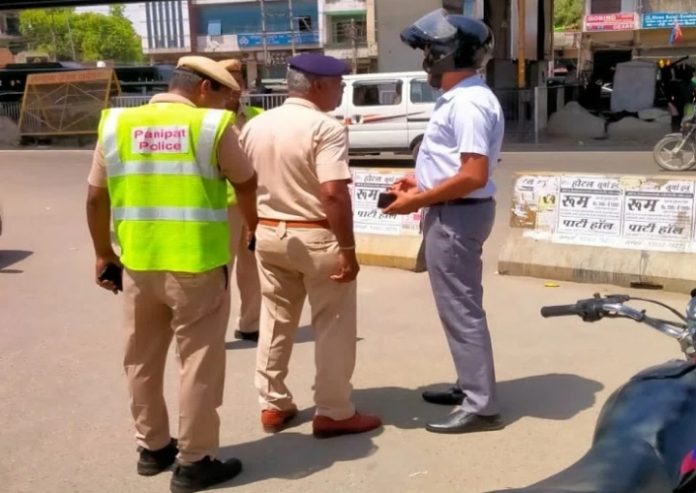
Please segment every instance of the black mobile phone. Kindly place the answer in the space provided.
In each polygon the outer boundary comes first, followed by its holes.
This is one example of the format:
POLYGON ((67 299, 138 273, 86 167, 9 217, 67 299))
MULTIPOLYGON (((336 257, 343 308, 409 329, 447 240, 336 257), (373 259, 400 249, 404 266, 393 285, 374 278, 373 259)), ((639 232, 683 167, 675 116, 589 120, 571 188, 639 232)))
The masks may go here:
POLYGON ((395 194, 387 192, 381 192, 378 197, 377 208, 383 209, 391 205, 395 201, 397 197, 395 194))
POLYGON ((117 291, 123 291, 122 276, 122 267, 119 266, 113 263, 108 263, 107 265, 98 277, 99 281, 109 281, 113 283, 116 287, 117 291))

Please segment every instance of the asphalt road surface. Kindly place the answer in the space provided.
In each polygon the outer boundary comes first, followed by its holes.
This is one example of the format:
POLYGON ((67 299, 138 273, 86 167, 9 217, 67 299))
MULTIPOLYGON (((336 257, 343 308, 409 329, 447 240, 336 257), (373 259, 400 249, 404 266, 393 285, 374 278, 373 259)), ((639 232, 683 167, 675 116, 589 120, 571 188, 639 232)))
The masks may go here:
MULTIPOLYGON (((260 429, 257 399, 253 384, 254 345, 229 339, 225 401, 220 411, 222 423, 222 457, 237 456, 244 462, 245 472, 222 489, 243 492, 393 492, 455 491, 469 493, 527 485, 556 472, 578 459, 588 448, 597 414, 611 392, 638 370, 680 355, 677 343, 632 322, 609 320, 592 326, 573 319, 541 319, 540 305, 567 303, 592 294, 627 291, 616 287, 563 283, 557 288, 545 288, 543 279, 504 277, 496 274, 496 257, 507 231, 513 173, 522 170, 538 170, 649 174, 657 171, 648 152, 561 153, 505 153, 495 177, 500 187, 497 224, 484 252, 486 301, 494 343, 501 399, 507 428, 495 433, 450 436, 429 434, 422 428, 427 421, 443 417, 450 409, 426 404, 419 398, 422 389, 453 382, 453 368, 432 299, 426 274, 364 266, 359 279, 359 357, 354 379, 355 399, 360 410, 380 414, 386 426, 375 433, 319 441, 311 437, 313 362, 312 335, 305 312, 293 355, 289 382, 301 411, 296 425, 277 435, 265 435, 260 429)), ((84 217, 85 180, 90 160, 88 151, 0 151, 0 202, 4 211, 4 230, 0 240, 0 486, 3 493, 70 492, 167 492, 170 472, 149 479, 135 474, 136 455, 122 365, 121 299, 96 287, 93 281, 93 256, 84 217)), ((165 379, 171 415, 176 416, 176 368, 172 350, 165 379)), ((649 294, 682 309, 687 296, 653 291, 649 294)))

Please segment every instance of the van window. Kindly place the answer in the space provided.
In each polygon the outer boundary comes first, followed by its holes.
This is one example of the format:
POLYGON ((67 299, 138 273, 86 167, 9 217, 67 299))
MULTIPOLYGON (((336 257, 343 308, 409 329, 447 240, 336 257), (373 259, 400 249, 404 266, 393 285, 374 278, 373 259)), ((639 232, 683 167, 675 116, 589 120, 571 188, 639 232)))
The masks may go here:
POLYGON ((437 90, 430 86, 426 80, 412 80, 410 86, 410 99, 412 103, 433 103, 441 96, 441 90, 437 90))
POLYGON ((355 82, 353 85, 353 104, 356 106, 386 106, 399 105, 402 100, 402 90, 403 82, 399 80, 391 81, 367 82, 355 82))

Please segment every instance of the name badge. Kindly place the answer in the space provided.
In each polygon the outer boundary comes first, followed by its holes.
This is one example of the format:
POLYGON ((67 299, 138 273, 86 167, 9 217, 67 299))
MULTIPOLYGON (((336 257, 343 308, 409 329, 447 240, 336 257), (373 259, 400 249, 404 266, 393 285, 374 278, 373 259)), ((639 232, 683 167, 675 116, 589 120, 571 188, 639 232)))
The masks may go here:
POLYGON ((137 154, 171 154, 188 153, 189 149, 189 128, 186 126, 180 126, 172 125, 170 126, 159 126, 137 127, 133 128, 131 133, 132 153, 137 154))

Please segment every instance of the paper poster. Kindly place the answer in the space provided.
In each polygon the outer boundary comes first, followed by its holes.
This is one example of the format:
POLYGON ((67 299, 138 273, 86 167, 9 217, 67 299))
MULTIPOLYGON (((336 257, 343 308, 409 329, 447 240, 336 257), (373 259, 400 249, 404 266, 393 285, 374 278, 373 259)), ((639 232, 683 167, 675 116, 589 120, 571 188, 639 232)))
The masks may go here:
POLYGON ((598 176, 561 176, 560 182, 557 223, 553 241, 563 243, 615 246, 620 239, 621 231, 622 201, 623 197, 618 178, 610 178, 598 176))
POLYGON ((693 238, 694 182, 683 180, 657 180, 649 179, 625 190, 623 234, 623 247, 667 251, 689 251, 693 238))
POLYGON ((513 196, 513 207, 511 217, 511 227, 525 228, 524 236, 542 239, 549 239, 555 226, 557 211, 558 185, 558 176, 522 176, 515 182, 513 196))
POLYGON ((673 252, 696 252, 696 181, 680 179, 655 178, 640 176, 594 176, 570 175, 553 177, 541 175, 524 175, 517 179, 514 190, 511 227, 523 228, 523 236, 558 243, 673 252))
POLYGON ((378 194, 386 190, 392 183, 403 177, 406 173, 390 172, 383 172, 368 170, 353 169, 352 199, 353 205, 354 229, 356 233, 388 235, 411 235, 416 236, 420 234, 420 222, 421 216, 419 211, 409 215, 392 215, 384 214, 377 206, 378 194))

